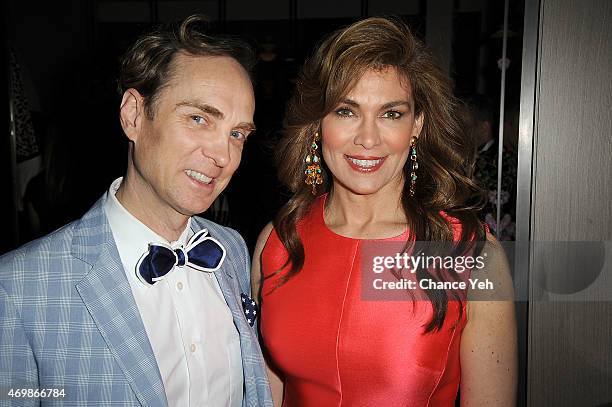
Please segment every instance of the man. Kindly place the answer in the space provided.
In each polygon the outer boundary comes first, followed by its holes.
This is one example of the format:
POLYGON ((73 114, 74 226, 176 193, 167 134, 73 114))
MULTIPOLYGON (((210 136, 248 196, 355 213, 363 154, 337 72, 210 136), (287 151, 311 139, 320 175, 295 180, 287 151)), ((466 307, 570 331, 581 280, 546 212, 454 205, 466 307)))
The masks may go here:
POLYGON ((0 402, 33 403, 52 401, 75 405, 211 406, 267 406, 272 404, 263 360, 253 323, 251 302, 244 294, 249 292, 249 260, 245 243, 235 231, 194 216, 206 210, 224 189, 239 164, 243 145, 253 128, 254 96, 248 71, 253 63, 249 48, 234 40, 213 38, 200 31, 201 17, 191 16, 177 29, 160 30, 137 40, 123 59, 119 83, 123 96, 120 107, 120 123, 130 142, 126 176, 113 182, 108 192, 79 220, 0 258, 0 402))

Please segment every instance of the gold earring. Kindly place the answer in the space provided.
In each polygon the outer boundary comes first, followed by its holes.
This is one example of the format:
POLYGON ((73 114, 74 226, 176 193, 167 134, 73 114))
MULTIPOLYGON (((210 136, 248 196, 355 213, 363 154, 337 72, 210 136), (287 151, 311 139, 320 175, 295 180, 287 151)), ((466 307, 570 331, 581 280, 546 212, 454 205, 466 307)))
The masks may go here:
POLYGON ((416 137, 412 137, 410 145, 410 159, 412 163, 411 165, 410 182, 410 196, 415 196, 415 188, 416 184, 417 176, 416 172, 418 168, 417 155, 416 147, 417 139, 416 137))
POLYGON ((317 153, 318 147, 317 143, 320 139, 318 131, 314 136, 313 140, 310 146, 310 150, 309 154, 305 157, 306 168, 304 173, 306 174, 305 183, 312 186, 312 194, 316 196, 316 185, 320 185, 323 181, 321 173, 320 158, 317 153))

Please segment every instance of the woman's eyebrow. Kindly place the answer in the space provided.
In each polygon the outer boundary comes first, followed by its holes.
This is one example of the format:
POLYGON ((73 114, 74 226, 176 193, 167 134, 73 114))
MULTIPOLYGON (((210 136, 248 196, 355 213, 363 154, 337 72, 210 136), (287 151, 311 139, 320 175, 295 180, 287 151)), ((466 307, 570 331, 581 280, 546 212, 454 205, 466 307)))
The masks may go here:
MULTIPOLYGON (((381 110, 387 109, 403 105, 406 105, 410 110, 412 109, 412 105, 411 101, 407 100, 394 100, 396 101, 391 101, 386 103, 381 106, 381 110)), ((340 104, 344 104, 355 107, 360 107, 359 103, 351 99, 347 98, 340 100, 340 104)))
POLYGON ((345 98, 340 101, 340 104, 346 104, 355 107, 359 107, 359 103, 351 99, 345 98))
POLYGON ((382 109, 387 109, 403 105, 406 105, 410 110, 412 107, 412 105, 410 101, 406 100, 395 100, 397 101, 393 101, 385 103, 381 108, 382 109))

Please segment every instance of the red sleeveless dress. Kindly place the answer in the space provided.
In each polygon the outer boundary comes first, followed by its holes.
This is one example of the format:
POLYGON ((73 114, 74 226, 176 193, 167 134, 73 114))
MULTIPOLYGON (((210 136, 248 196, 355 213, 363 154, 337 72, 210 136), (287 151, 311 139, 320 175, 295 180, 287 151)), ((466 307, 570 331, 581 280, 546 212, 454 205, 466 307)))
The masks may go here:
MULTIPOLYGON (((359 252, 364 240, 348 238, 334 233, 325 225, 323 215, 324 196, 316 201, 306 217, 297 226, 305 251, 305 262, 302 270, 285 284, 274 290, 279 274, 263 280, 262 294, 261 333, 271 361, 284 378, 285 390, 283 406, 352 406, 454 406, 460 379, 460 344, 461 332, 465 325, 465 308, 458 324, 460 307, 466 307, 464 302, 449 301, 447 316, 441 330, 425 334, 424 327, 430 320, 434 309, 428 301, 364 301, 361 296, 361 272, 359 252)), ((270 276, 284 264, 288 254, 273 230, 262 253, 262 268, 264 277, 270 276)), ((406 240, 408 233, 388 240, 406 240)))

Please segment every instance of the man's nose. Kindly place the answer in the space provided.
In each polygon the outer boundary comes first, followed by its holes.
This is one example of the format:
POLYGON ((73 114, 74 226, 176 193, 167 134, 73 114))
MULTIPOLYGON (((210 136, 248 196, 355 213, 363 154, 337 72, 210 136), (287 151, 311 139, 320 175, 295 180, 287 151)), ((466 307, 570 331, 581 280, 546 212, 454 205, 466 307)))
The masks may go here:
POLYGON ((202 145, 202 154, 212 160, 216 166, 221 167, 221 168, 227 166, 230 161, 230 139, 229 135, 223 132, 217 132, 208 139, 207 142, 202 145))
POLYGON ((360 122, 354 140, 354 144, 363 146, 366 149, 370 149, 380 144, 380 136, 378 127, 376 123, 376 118, 370 118, 364 117, 360 122))

